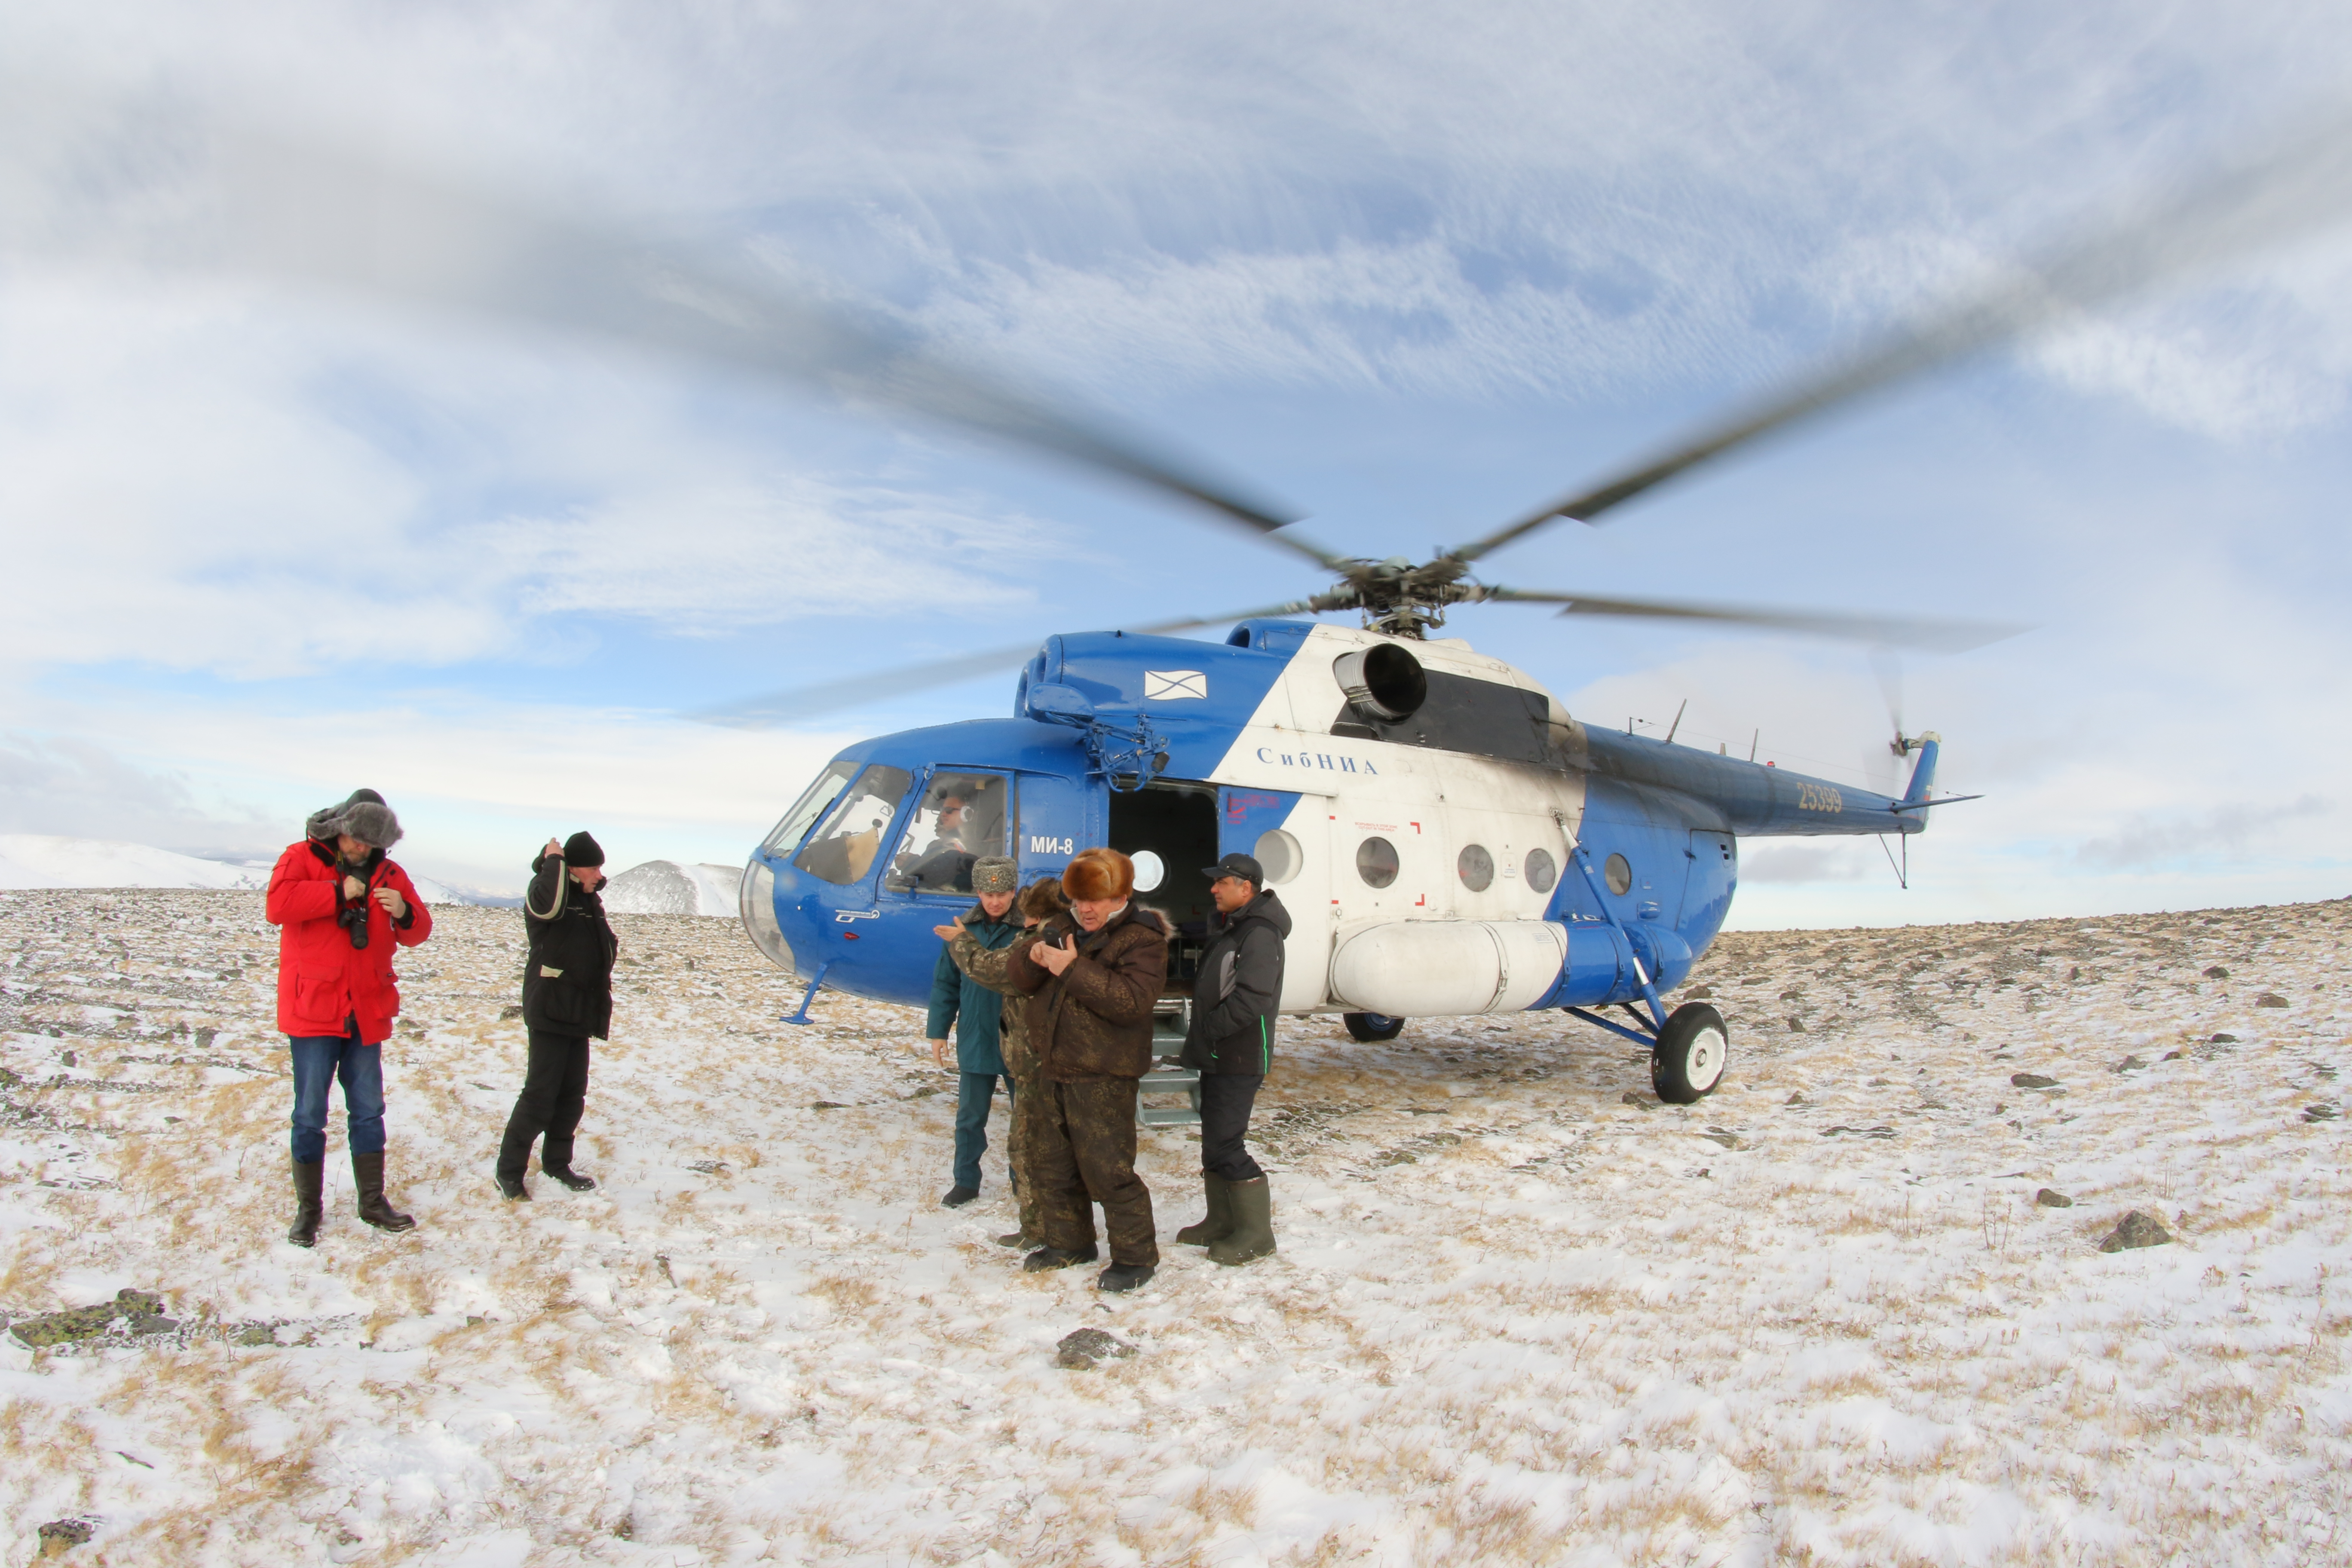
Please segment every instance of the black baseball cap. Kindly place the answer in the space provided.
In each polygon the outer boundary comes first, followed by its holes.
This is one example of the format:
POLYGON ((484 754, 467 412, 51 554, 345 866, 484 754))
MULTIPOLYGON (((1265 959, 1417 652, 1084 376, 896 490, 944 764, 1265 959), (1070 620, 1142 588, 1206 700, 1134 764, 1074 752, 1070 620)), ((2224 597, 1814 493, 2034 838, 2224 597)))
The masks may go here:
POLYGON ((1255 886, 1263 888, 1265 877, 1261 863, 1251 856, 1234 852, 1223 857, 1213 866, 1202 868, 1202 874, 1213 880, 1229 876, 1245 879, 1255 886))

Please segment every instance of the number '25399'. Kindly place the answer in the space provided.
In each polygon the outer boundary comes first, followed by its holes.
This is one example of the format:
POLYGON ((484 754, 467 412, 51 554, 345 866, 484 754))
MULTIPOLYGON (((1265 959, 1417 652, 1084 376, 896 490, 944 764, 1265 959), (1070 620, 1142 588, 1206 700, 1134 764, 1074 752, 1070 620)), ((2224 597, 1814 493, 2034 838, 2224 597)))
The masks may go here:
POLYGON ((1837 813, 1843 810, 1842 795, 1835 789, 1826 785, 1807 783, 1801 784, 1798 805, 1801 810, 1837 813))

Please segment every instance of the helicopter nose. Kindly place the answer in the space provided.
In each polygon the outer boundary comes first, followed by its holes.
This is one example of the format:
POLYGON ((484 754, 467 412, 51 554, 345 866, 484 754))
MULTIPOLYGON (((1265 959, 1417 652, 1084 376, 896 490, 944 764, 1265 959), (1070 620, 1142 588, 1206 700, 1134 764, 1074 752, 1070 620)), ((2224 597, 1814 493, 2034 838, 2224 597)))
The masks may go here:
POLYGON ((799 973, 795 954, 777 919, 777 881, 775 869, 763 851, 756 851, 748 862, 739 888, 739 911, 746 932, 761 952, 788 973, 799 973))

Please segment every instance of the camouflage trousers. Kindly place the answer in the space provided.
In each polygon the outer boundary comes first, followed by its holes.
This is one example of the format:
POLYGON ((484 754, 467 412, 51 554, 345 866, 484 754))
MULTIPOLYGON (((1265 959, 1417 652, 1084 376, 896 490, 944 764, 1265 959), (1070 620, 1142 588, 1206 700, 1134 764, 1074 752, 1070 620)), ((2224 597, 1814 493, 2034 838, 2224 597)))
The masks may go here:
POLYGON ((1041 1241, 1044 1235, 1038 1203, 1037 1150, 1043 1127, 1044 1098, 1048 1086, 1037 1079, 1014 1080, 1010 1100, 1010 1123, 1005 1158, 1018 1209, 1020 1234, 1034 1243, 1041 1241))
POLYGON ((1159 1259, 1150 1192, 1136 1172, 1138 1081, 1128 1078, 1066 1083, 1039 1080, 1036 1093, 1015 1096, 1035 1101, 1036 1129, 1025 1186, 1034 1190, 1041 1238, 1047 1247, 1074 1251, 1092 1247, 1097 1238, 1091 1205, 1102 1205, 1112 1263, 1157 1266, 1159 1259))

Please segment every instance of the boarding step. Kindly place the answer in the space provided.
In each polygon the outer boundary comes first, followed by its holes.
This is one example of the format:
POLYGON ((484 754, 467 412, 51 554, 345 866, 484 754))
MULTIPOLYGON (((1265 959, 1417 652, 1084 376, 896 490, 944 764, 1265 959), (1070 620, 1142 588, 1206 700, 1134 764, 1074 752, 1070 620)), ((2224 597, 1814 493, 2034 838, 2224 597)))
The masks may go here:
POLYGON ((1153 1067, 1139 1082, 1138 1124, 1143 1127, 1185 1127, 1200 1125, 1200 1074, 1182 1065, 1179 1058, 1189 1025, 1189 998, 1164 1005, 1153 1016, 1153 1067), (1181 1096, 1181 1103, 1144 1104, 1144 1099, 1153 1097, 1167 1100, 1181 1096))

